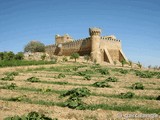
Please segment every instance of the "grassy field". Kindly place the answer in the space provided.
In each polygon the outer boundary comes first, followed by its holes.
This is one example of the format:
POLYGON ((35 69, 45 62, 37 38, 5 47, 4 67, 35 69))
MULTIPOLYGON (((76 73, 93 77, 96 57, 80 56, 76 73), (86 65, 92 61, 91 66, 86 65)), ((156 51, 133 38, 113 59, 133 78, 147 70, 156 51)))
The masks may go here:
POLYGON ((65 63, 60 63, 44 66, 29 67, 25 68, 18 67, 13 69, 7 68, 1 68, 0 79, 0 119, 4 119, 5 117, 17 115, 22 115, 32 111, 36 111, 46 115, 52 118, 58 118, 58 120, 96 120, 123 119, 129 117, 135 120, 134 115, 148 115, 148 118, 153 117, 158 120, 159 118, 156 116, 160 115, 160 72, 150 71, 136 70, 128 68, 119 68, 103 66, 93 64, 79 63, 73 63, 67 62, 65 63))

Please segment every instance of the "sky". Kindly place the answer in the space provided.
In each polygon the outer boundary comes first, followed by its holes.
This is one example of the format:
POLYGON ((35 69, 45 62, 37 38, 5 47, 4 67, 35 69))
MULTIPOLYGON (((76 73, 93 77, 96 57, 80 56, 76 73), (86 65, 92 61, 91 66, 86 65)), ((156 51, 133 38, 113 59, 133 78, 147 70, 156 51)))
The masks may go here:
POLYGON ((91 27, 98 27, 102 29, 102 36, 109 35, 114 35, 121 40, 122 44, 122 48, 127 58, 134 62, 140 61, 144 66, 152 65, 153 66, 157 65, 160 66, 160 0, 0 0, 0 51, 12 51, 16 53, 23 50, 25 45, 32 40, 37 40, 47 45, 55 43, 55 35, 58 34, 63 35, 67 33, 72 36, 75 40, 78 39, 89 37, 88 29, 91 27))

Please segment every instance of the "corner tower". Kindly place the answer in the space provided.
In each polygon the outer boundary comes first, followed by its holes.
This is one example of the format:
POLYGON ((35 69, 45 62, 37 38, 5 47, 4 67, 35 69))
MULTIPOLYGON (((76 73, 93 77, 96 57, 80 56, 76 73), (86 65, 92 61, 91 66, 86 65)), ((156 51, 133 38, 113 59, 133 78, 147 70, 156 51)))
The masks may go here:
POLYGON ((100 63, 101 62, 101 58, 100 45, 101 33, 101 29, 97 28, 89 28, 89 32, 91 41, 91 60, 93 61, 97 61, 95 62, 100 63))

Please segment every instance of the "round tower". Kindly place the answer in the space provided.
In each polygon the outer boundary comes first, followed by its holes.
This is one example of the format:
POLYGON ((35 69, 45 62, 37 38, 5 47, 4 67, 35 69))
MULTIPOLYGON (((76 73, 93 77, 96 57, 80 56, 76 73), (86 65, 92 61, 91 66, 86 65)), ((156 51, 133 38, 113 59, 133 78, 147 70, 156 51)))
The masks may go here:
POLYGON ((101 58, 100 45, 101 31, 101 29, 97 28, 89 28, 89 32, 91 40, 91 60, 93 61, 97 61, 95 62, 100 63, 101 62, 101 58))

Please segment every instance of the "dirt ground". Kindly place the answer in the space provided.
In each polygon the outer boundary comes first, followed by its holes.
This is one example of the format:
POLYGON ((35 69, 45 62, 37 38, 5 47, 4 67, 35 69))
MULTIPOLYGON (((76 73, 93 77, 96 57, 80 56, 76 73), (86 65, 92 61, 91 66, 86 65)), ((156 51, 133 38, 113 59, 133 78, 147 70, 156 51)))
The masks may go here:
MULTIPOLYGON (((87 87, 92 93, 99 94, 114 95, 118 95, 121 93, 125 93, 130 91, 135 93, 137 97, 138 96, 154 96, 156 97, 160 95, 160 79, 154 78, 141 78, 131 73, 125 75, 114 72, 110 70, 110 75, 91 74, 91 80, 84 80, 83 76, 79 76, 75 74, 71 74, 76 71, 68 72, 60 72, 45 70, 33 70, 37 68, 45 67, 43 68, 58 67, 62 67, 62 69, 69 65, 74 66, 81 66, 83 63, 77 65, 69 62, 70 63, 60 63, 52 65, 25 66, 21 67, 14 67, 0 68, 0 79, 4 77, 6 72, 18 71, 19 75, 15 77, 13 81, 6 81, 0 80, 0 98, 1 96, 0 103, 0 120, 2 120, 6 117, 10 116, 27 114, 28 112, 35 111, 42 113, 50 117, 54 118, 58 118, 58 120, 121 120, 129 118, 131 120, 137 120, 143 118, 133 118, 129 116, 133 115, 137 115, 146 114, 139 111, 132 112, 128 111, 105 110, 101 109, 93 110, 81 110, 71 109, 67 107, 63 107, 46 105, 32 104, 24 102, 10 101, 6 100, 6 99, 14 97, 24 96, 32 100, 38 100, 58 102, 64 102, 65 100, 64 98, 60 98, 58 93, 46 94, 42 92, 30 91, 18 89, 16 90, 5 89, 1 88, 6 85, 4 84, 8 84, 15 83, 19 88, 40 89, 47 89, 60 90, 58 91, 65 90, 69 90, 75 88, 83 87, 87 87), (118 78, 118 82, 108 82, 113 87, 107 88, 100 88, 91 86, 93 83, 107 79, 109 76, 118 78), (143 90, 133 90, 129 88, 134 82, 142 82, 146 88, 143 90), (34 76, 45 82, 39 82, 35 83, 27 82, 27 79, 34 76), (46 81, 53 82, 67 82, 72 84, 50 84, 46 81), (65 78, 55 78, 60 73, 65 74, 65 78)), ((98 96, 94 96, 92 95, 82 99, 87 104, 98 104, 121 105, 140 106, 155 109, 160 109, 160 103, 158 100, 140 99, 132 98, 134 99, 123 99, 112 97, 98 96)), ((82 71, 90 68, 91 64, 90 64, 85 68, 81 68, 78 70, 82 71)), ((160 118, 151 118, 147 117, 144 119, 158 119, 160 118)), ((105 64, 103 67, 107 67, 105 64)))

